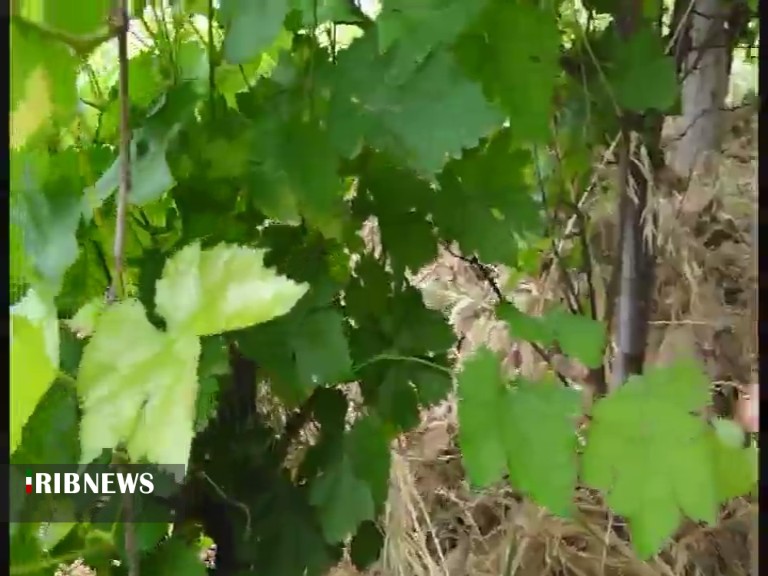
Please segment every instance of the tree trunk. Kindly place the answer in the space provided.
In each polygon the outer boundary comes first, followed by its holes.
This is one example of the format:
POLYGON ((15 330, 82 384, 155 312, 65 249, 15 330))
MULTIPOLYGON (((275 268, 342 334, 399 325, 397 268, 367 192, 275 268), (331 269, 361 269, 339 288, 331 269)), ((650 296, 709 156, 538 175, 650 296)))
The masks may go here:
POLYGON ((724 0, 695 0, 693 8, 689 14, 686 28, 688 34, 687 51, 682 62, 681 73, 683 78, 681 136, 675 148, 671 165, 680 176, 688 178, 702 154, 720 149, 723 129, 723 118, 721 113, 728 91, 732 45, 732 35, 726 26, 731 10, 724 0))

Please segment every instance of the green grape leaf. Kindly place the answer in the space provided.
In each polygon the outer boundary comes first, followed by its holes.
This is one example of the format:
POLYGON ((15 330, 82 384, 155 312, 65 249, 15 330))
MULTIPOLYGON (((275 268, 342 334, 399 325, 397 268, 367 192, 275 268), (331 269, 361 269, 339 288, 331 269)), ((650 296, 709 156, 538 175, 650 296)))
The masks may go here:
POLYGON ((497 307, 496 312, 498 317, 507 323, 509 333, 512 338, 518 338, 527 341, 547 345, 551 344, 555 340, 555 336, 552 325, 541 318, 528 315, 522 312, 512 304, 506 301, 500 303, 497 307))
POLYGON ((178 538, 173 538, 162 543, 157 550, 143 559, 140 573, 150 576, 168 576, 174 574, 183 574, 187 576, 207 576, 206 566, 201 562, 198 550, 178 538))
POLYGON ((10 142, 11 148, 20 149, 39 133, 50 130, 55 123, 69 121, 76 111, 77 101, 76 81, 78 61, 65 45, 50 41, 38 28, 20 19, 14 18, 11 23, 11 63, 10 142))
POLYGON ((475 252, 484 262, 511 262, 515 261, 516 243, 514 234, 535 228, 540 221, 539 208, 526 181, 525 172, 530 170, 531 160, 530 152, 512 147, 510 130, 503 130, 492 137, 484 144, 464 153, 461 159, 449 163, 439 178, 440 190, 432 207, 435 222, 444 236, 458 241, 465 253, 475 252))
POLYGON ((534 143, 547 141, 550 137, 550 119, 553 109, 553 97, 559 74, 560 38, 555 12, 550 9, 527 3, 491 3, 481 20, 459 41, 457 49, 459 61, 468 74, 481 80, 486 94, 502 105, 510 120, 510 129, 516 142, 534 143))
POLYGON ((355 475, 351 459, 345 455, 338 457, 334 464, 312 483, 310 497, 311 504, 316 507, 320 515, 320 521, 326 541, 330 543, 342 542, 349 534, 354 532, 360 523, 374 518, 374 502, 369 488, 366 483, 355 475))
MULTIPOLYGON (((744 448, 742 444, 733 444, 733 438, 724 438, 722 433, 717 428, 709 437, 713 454, 714 474, 718 500, 722 502, 735 497, 742 496, 750 492, 758 481, 757 450, 753 445, 744 448)), ((731 436, 732 432, 726 435, 731 436)))
POLYGON ((449 324, 440 312, 427 309, 424 304, 421 294, 414 287, 409 287, 395 294, 396 302, 390 311, 392 326, 391 330, 393 347, 400 353, 411 356, 443 353, 452 347, 455 340, 455 336, 449 324))
POLYGON ((388 292, 386 272, 373 262, 364 260, 360 277, 347 288, 347 311, 359 325, 349 338, 353 348, 352 354, 357 366, 356 370, 365 402, 374 409, 391 425, 402 431, 408 431, 419 423, 419 404, 428 405, 444 399, 452 388, 445 352, 454 344, 455 336, 441 313, 426 308, 420 293, 414 288, 399 289, 392 294, 388 292), (357 301, 358 295, 362 299, 371 294, 368 300, 357 301))
POLYGON ((401 82, 390 81, 391 72, 389 58, 378 53, 376 34, 369 32, 340 54, 329 87, 331 94, 329 126, 332 140, 338 152, 345 156, 354 156, 363 142, 403 160, 422 176, 429 177, 440 171, 448 158, 458 156, 462 149, 473 145, 503 122, 502 114, 485 100, 479 86, 467 80, 459 71, 447 52, 435 52, 426 59, 416 72, 401 82))
POLYGON ((78 9, 74 10, 69 6, 55 0, 44 0, 42 8, 43 21, 47 25, 61 31, 76 35, 86 35, 106 28, 112 4, 110 0, 86 0, 78 4, 78 9))
MULTIPOLYGON (((174 186, 175 181, 166 160, 166 152, 169 142, 167 138, 151 136, 140 130, 134 136, 131 145, 131 155, 132 159, 131 168, 132 185, 130 199, 132 203, 140 205, 157 199, 174 186)), ((98 207, 118 189, 120 181, 120 158, 118 157, 112 165, 93 186, 85 191, 84 208, 86 214, 98 207)))
POLYGON ((656 552, 677 528, 682 512, 695 519, 712 522, 716 519, 718 499, 714 476, 711 445, 704 420, 691 412, 703 409, 707 401, 708 381, 693 362, 680 362, 668 367, 652 369, 642 376, 633 376, 625 385, 597 403, 593 412, 582 462, 582 479, 587 485, 607 492, 606 500, 615 512, 629 518, 633 544, 639 555, 645 558, 656 552), (692 485, 689 478, 698 478, 692 485))
POLYGON ((265 576, 322 576, 341 559, 336 556, 338 548, 331 548, 326 543, 314 509, 307 502, 307 490, 287 483, 276 487, 272 494, 264 514, 260 516, 263 525, 259 527, 260 537, 252 540, 255 551, 254 558, 259 568, 259 574, 265 576))
POLYGON ((397 48, 394 67, 399 75, 412 72, 427 56, 432 50, 451 44, 471 21, 481 12, 486 2, 465 2, 461 0, 390 0, 383 2, 382 9, 376 20, 378 33, 379 48, 382 53, 392 50, 393 46, 397 48))
POLYGON ((479 487, 485 487, 501 479, 507 460, 507 454, 500 430, 506 416, 503 409, 507 406, 504 383, 501 374, 500 362, 494 353, 485 347, 481 347, 471 357, 466 360, 458 376, 458 410, 459 430, 458 439, 467 475, 471 483, 479 487))
POLYGON ((284 0, 222 0, 220 9, 222 22, 226 30, 226 34, 223 47, 223 54, 225 59, 232 64, 244 64, 256 57, 263 51, 270 47, 281 31, 284 20, 288 12, 289 4, 284 0))
POLYGON ((427 182, 411 171, 402 169, 396 164, 381 155, 374 155, 366 161, 365 170, 361 176, 353 207, 357 216, 362 220, 374 215, 378 221, 382 245, 389 255, 392 263, 399 271, 407 269, 416 272, 437 257, 437 237, 427 215, 436 192, 427 182))
POLYGON ((12 572, 17 567, 22 568, 28 566, 40 565, 40 569, 29 572, 23 572, 38 576, 42 576, 47 573, 43 568, 45 565, 45 556, 42 549, 38 531, 41 525, 34 523, 17 523, 12 529, 9 545, 9 554, 10 552, 9 564, 12 572))
POLYGON ((418 394, 411 380, 409 367, 403 364, 393 362, 391 367, 384 373, 381 380, 370 380, 363 382, 362 387, 363 394, 367 403, 375 407, 380 415, 388 422, 404 433, 417 427, 420 421, 418 394))
POLYGON ((391 456, 388 436, 382 422, 374 416, 367 416, 357 421, 347 435, 345 442, 345 447, 350 459, 355 475, 367 484, 371 494, 374 505, 378 510, 386 501, 388 496, 390 464, 391 456))
POLYGON ((627 42, 619 42, 615 48, 613 65, 608 75, 609 80, 613 87, 618 104, 623 107, 638 112, 643 112, 649 109, 654 109, 664 112, 673 106, 678 96, 678 84, 673 57, 665 54, 661 38, 648 26, 637 31, 627 42))
POLYGON ((602 322, 581 315, 571 314, 561 309, 555 309, 547 314, 544 319, 564 353, 578 360, 590 368, 597 368, 603 364, 603 357, 607 338, 605 328, 602 322))
POLYGON ((72 464, 79 462, 79 410, 77 394, 70 383, 62 379, 57 379, 41 398, 24 429, 22 441, 11 457, 11 463, 18 465, 24 464, 31 465, 72 464))
POLYGON ((81 424, 81 461, 88 464, 105 449, 111 449, 124 441, 131 461, 139 461, 144 457, 150 462, 165 465, 186 465, 189 457, 195 417, 195 402, 198 390, 197 370, 201 344, 196 336, 184 333, 163 333, 147 321, 143 306, 135 300, 127 300, 110 306, 100 316, 93 336, 84 349, 78 376, 77 386, 83 412, 81 424))
MULTIPOLYGON (((147 521, 148 513, 146 512, 148 504, 143 504, 142 513, 135 522, 135 542, 136 550, 143 554, 149 552, 151 556, 158 544, 164 547, 164 543, 160 544, 164 537, 168 536, 169 528, 167 523, 147 521)), ((115 538, 119 551, 120 555, 123 559, 127 558, 125 551, 125 532, 126 524, 122 523, 118 523, 115 528, 115 538)), ((152 513, 156 515, 163 513, 158 510, 152 513)), ((154 507, 150 503, 149 507, 154 507)))
POLYGON ((106 305, 104 298, 93 298, 80 308, 73 318, 65 322, 70 329, 81 338, 91 336, 98 318, 104 309, 106 305))
POLYGON ((382 243, 390 254, 394 263, 402 269, 407 269, 414 272, 418 271, 425 265, 437 259, 437 241, 433 228, 424 215, 414 212, 405 212, 395 215, 380 217, 379 222, 382 243))
POLYGON ((254 203, 267 214, 287 223, 297 220, 297 211, 328 238, 340 238, 346 209, 343 199, 344 187, 337 173, 337 157, 333 150, 327 131, 318 124, 293 118, 287 121, 275 116, 263 116, 257 124, 252 161, 252 195, 254 203))
POLYGON ((302 324, 296 326, 297 329, 291 342, 296 358, 297 370, 302 381, 312 381, 316 383, 326 383, 335 382, 342 378, 351 374, 351 363, 348 345, 343 326, 344 321, 342 316, 333 309, 320 309, 307 314, 304 318, 302 324))
MULTIPOLYGON (((176 183, 166 158, 168 148, 183 125, 192 118, 200 96, 191 81, 180 83, 164 94, 158 105, 140 128, 133 132, 131 142, 131 190, 129 200, 132 204, 144 205, 156 200, 173 187, 176 183)), ((119 155, 94 185, 85 190, 83 201, 83 212, 87 217, 115 192, 120 185, 121 159, 119 155)))
POLYGON ((70 534, 77 523, 73 522, 54 522, 47 525, 40 535, 41 544, 45 550, 51 550, 59 543, 70 534))
POLYGON ((219 385, 217 379, 211 376, 208 376, 199 378, 199 387, 196 402, 196 412, 194 429, 196 433, 203 431, 208 425, 210 419, 214 417, 218 402, 219 385))
POLYGON ((9 441, 11 454, 17 449, 22 440, 22 430, 53 382, 59 368, 59 328, 55 310, 51 302, 46 302, 33 290, 29 290, 23 300, 11 307, 11 353, 10 357, 11 371, 11 400, 9 441))
POLYGON ((264 251, 239 246, 220 244, 213 248, 202 250, 198 242, 187 246, 167 261, 161 279, 157 282, 155 300, 157 312, 168 322, 169 327, 203 336, 236 330, 267 321, 287 313, 305 293, 308 287, 294 282, 265 267, 263 261, 264 251))
POLYGON ((56 294, 60 289, 66 272, 77 260, 79 250, 76 235, 81 219, 78 189, 81 188, 80 167, 77 153, 70 149, 42 162, 35 154, 22 153, 16 156, 16 162, 11 169, 15 173, 11 215, 12 220, 20 229, 26 258, 24 265, 33 276, 43 282, 56 294))
POLYGON ((572 512, 577 473, 577 462, 576 458, 577 438, 575 432, 577 417, 580 413, 580 397, 577 391, 565 388, 553 381, 531 382, 520 379, 507 394, 503 424, 503 436, 507 457, 511 485, 531 495, 537 504, 545 506, 554 514, 566 517, 572 512))
POLYGON ((271 376, 270 380, 272 388, 284 402, 293 405, 309 395, 317 386, 342 382, 352 377, 352 365, 349 348, 344 329, 344 320, 340 313, 327 303, 320 302, 318 306, 309 305, 313 299, 318 299, 311 291, 303 302, 289 314, 272 322, 255 327, 241 334, 239 340, 243 353, 260 364, 271 376))
POLYGON ((359 571, 364 571, 374 563, 379 557, 384 544, 384 536, 382 532, 373 521, 364 521, 359 527, 350 544, 350 559, 355 567, 359 571))

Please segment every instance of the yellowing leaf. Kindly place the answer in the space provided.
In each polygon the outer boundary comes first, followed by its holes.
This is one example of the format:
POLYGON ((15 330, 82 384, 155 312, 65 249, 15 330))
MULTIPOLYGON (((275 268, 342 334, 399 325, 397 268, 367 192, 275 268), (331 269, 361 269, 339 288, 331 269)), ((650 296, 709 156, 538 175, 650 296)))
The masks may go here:
POLYGON ((157 283, 155 300, 157 312, 165 318, 169 327, 203 336, 241 329, 256 324, 265 322, 288 313, 309 288, 306 284, 299 284, 265 267, 263 261, 264 251, 233 245, 221 244, 211 249, 202 250, 197 242, 186 247, 167 261, 161 278, 157 283))
POLYGON ((83 463, 91 462, 104 449, 110 449, 125 441, 131 461, 145 458, 150 462, 164 465, 187 464, 193 433, 196 397, 198 388, 197 368, 200 351, 200 340, 192 335, 161 332, 147 320, 143 306, 136 300, 128 300, 111 306, 104 311, 96 323, 94 335, 84 349, 77 385, 83 411, 81 426, 81 459, 83 463))
POLYGON ((30 138, 45 130, 54 126, 54 121, 68 122, 76 111, 77 101, 77 90, 76 83, 78 60, 64 43, 53 42, 35 26, 20 18, 12 20, 11 29, 11 102, 11 146, 15 149, 27 144, 30 138))
POLYGON ((16 108, 10 115, 10 144, 12 148, 17 149, 23 147, 27 140, 48 122, 53 112, 52 101, 49 81, 46 71, 42 66, 37 66, 25 80, 24 95, 16 108))
POLYGON ((59 344, 58 321, 53 307, 42 299, 36 292, 30 290, 21 302, 11 308, 11 382, 10 447, 12 453, 20 444, 24 425, 33 413, 38 403, 50 386, 56 375, 59 363, 59 344))

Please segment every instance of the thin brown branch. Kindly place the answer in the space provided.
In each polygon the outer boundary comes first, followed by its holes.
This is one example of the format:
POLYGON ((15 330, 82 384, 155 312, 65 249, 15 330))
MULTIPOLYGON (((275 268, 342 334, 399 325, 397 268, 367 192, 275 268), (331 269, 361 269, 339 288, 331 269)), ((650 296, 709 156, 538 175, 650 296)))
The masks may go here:
POLYGON ((113 15, 113 23, 118 31, 119 85, 120 127, 119 145, 120 171, 120 183, 117 200, 117 209, 113 250, 114 266, 114 273, 113 280, 108 293, 108 301, 113 302, 122 296, 124 285, 123 272, 127 206, 131 188, 131 135, 129 111, 130 104, 129 97, 129 80, 128 35, 129 21, 126 0, 117 0, 117 6, 113 15))
MULTIPOLYGON (((476 256, 468 257, 453 252, 448 245, 444 243, 443 248, 451 255, 471 265, 480 278, 486 282, 500 303, 506 300, 496 280, 490 271, 490 267, 480 262, 476 256)), ((566 377, 559 371, 555 367, 552 356, 538 344, 534 342, 528 342, 534 350, 550 367, 565 387, 571 386, 566 377)))
MULTIPOLYGON (((114 266, 114 273, 107 296, 108 303, 113 303, 124 295, 123 263, 126 228, 127 203, 131 188, 131 133, 129 121, 129 83, 128 71, 129 67, 128 44, 129 22, 127 0, 117 0, 111 16, 112 24, 117 31, 119 68, 120 136, 119 145, 120 171, 120 183, 117 200, 117 209, 113 250, 114 266)), ((133 496, 127 493, 123 498, 124 545, 129 576, 140 576, 140 563, 134 521, 133 496)))

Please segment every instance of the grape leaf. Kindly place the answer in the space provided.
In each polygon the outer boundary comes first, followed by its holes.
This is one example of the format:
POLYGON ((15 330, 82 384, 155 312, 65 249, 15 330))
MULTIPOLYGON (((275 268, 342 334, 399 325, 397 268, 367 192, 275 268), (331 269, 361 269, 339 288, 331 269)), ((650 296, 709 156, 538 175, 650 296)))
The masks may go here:
POLYGON ((332 139, 338 152, 346 156, 354 156, 363 141, 406 162, 422 176, 431 177, 441 169, 448 158, 459 154, 463 148, 473 145, 503 121, 501 114, 483 98, 480 88, 462 76, 448 53, 440 52, 432 53, 413 74, 403 81, 392 77, 389 57, 378 54, 376 35, 370 31, 340 54, 329 87, 331 94, 329 125, 332 139))
POLYGON ((252 191, 254 203, 267 214, 286 222, 296 221, 296 209, 312 224, 329 238, 340 238, 346 209, 343 201, 344 188, 337 174, 337 157, 330 142, 328 133, 315 122, 307 122, 294 118, 286 121, 274 116, 263 116, 255 128, 252 174, 253 182, 252 191))
POLYGON ((499 318, 507 323, 508 329, 511 337, 518 338, 531 342, 547 345, 553 342, 555 337, 551 325, 540 318, 528 315, 522 312, 509 302, 504 301, 498 305, 496 311, 499 318))
POLYGON ((40 465, 61 464, 76 464, 79 458, 79 416, 77 395, 69 382, 59 379, 53 383, 40 400, 25 426, 22 441, 11 457, 11 463, 16 464, 40 465))
POLYGON ((578 392, 572 389, 563 388, 559 383, 548 381, 534 383, 519 379, 507 394, 503 424, 503 436, 507 457, 511 485, 531 495, 538 505, 546 506, 555 515, 570 516, 577 474, 577 463, 576 456, 577 440, 575 432, 576 418, 580 413, 580 398, 578 392))
POLYGON ((351 375, 351 364, 348 346, 343 326, 343 317, 336 311, 329 309, 321 309, 310 313, 304 317, 302 324, 296 326, 297 330, 292 341, 292 347, 296 355, 296 360, 299 377, 304 381, 312 381, 316 384, 337 382, 341 378, 351 375))
POLYGON ((424 215, 414 212, 405 212, 390 216, 385 215, 378 220, 383 244, 392 256, 393 263, 403 270, 407 269, 413 272, 417 271, 437 257, 437 241, 432 226, 424 215))
POLYGON ((390 292, 388 287, 376 283, 387 283, 386 273, 370 261, 362 271, 367 272, 349 285, 348 290, 363 282, 365 288, 356 288, 347 294, 347 309, 358 325, 350 337, 364 401, 376 410, 389 424, 393 424, 402 431, 410 430, 419 423, 419 402, 430 404, 442 400, 452 388, 445 353, 452 346, 454 338, 451 328, 440 313, 426 308, 419 292, 411 287, 390 292), (355 293, 376 295, 387 308, 381 315, 377 314, 378 304, 369 309, 371 302, 355 301, 355 293))
POLYGON ((754 446, 743 447, 742 443, 734 446, 731 439, 724 439, 716 429, 709 437, 713 454, 714 476, 718 500, 722 502, 732 498, 745 495, 753 488, 758 480, 757 451, 754 446))
POLYGON ((382 53, 390 51, 394 45, 397 49, 393 66, 399 75, 412 72, 432 50, 451 44, 461 32, 482 10, 486 2, 467 2, 460 0, 389 0, 383 3, 381 11, 376 20, 378 33, 379 48, 382 53))
POLYGON ((12 571, 16 566, 20 567, 41 565, 41 570, 37 570, 30 572, 34 576, 43 576, 46 572, 42 568, 45 564, 44 562, 45 556, 42 549, 40 540, 38 536, 39 523, 12 523, 11 534, 9 545, 9 562, 12 571))
POLYGON ((11 307, 10 313, 11 317, 11 401, 9 442, 11 454, 17 449, 22 440, 22 431, 29 418, 33 415, 36 407, 51 385, 57 373, 59 364, 59 326, 52 303, 44 300, 33 290, 29 290, 23 300, 11 307))
POLYGON ((606 334, 605 327, 601 322, 582 315, 571 314, 561 309, 555 309, 547 314, 544 319, 564 353, 575 358, 590 368, 597 368, 603 364, 603 357, 606 344, 606 334))
POLYGON ((77 382, 83 413, 81 424, 81 462, 89 463, 105 449, 111 449, 124 441, 132 461, 139 461, 144 457, 150 462, 165 465, 186 465, 189 457, 195 417, 195 402, 198 390, 197 369, 200 347, 199 339, 191 334, 161 332, 148 322, 143 306, 133 299, 109 306, 100 316, 93 336, 84 349, 77 382))
POLYGON ((210 419, 214 417, 218 402, 219 385, 217 379, 212 376, 199 377, 199 385, 196 403, 196 412, 194 429, 196 433, 203 431, 208 425, 210 419))
POLYGON ((339 21, 347 23, 358 22, 363 22, 354 11, 354 4, 351 4, 345 0, 291 0, 289 2, 293 9, 301 11, 301 24, 305 27, 315 27, 329 21, 339 21))
POLYGON ((256 361, 271 375, 270 382, 273 389, 284 402, 293 405, 310 394, 315 387, 344 381, 352 377, 352 364, 342 316, 320 296, 310 292, 305 299, 289 314, 272 322, 252 328, 238 336, 243 354, 256 361))
MULTIPOLYGON (((154 507, 159 508, 160 505, 149 504, 150 509, 155 508, 151 513, 147 512, 148 503, 142 503, 141 514, 134 515, 135 529, 134 527, 136 549, 143 554, 155 552, 155 548, 160 544, 160 546, 166 546, 165 542, 160 542, 167 536, 169 531, 167 523, 147 521, 147 518, 151 518, 151 514, 154 514, 156 520, 158 514, 163 514, 154 507)), ((127 555, 125 551, 125 523, 118 523, 115 528, 115 538, 121 559, 127 559, 127 555)))
POLYGON ((78 62, 68 48, 62 44, 50 41, 39 29, 20 18, 14 18, 11 23, 11 91, 10 140, 11 148, 21 148, 40 132, 55 125, 55 121, 67 121, 75 114, 77 103, 76 78, 78 62))
POLYGON ((226 30, 226 34, 223 47, 223 54, 225 59, 232 64, 244 64, 257 56, 264 50, 268 48, 277 37, 282 28, 284 20, 288 12, 289 6, 285 0, 222 0, 220 9, 222 22, 226 30))
POLYGON ((69 6, 55 0, 44 0, 42 10, 44 22, 49 26, 68 33, 78 35, 85 35, 106 28, 112 4, 110 0, 85 0, 78 4, 78 9, 74 10, 69 6))
MULTIPOLYGON (((139 205, 157 199, 174 185, 175 181, 166 160, 167 139, 148 136, 139 130, 134 136, 131 145, 132 162, 131 167, 132 178, 131 201, 139 205)), ((97 181, 94 187, 86 190, 86 214, 91 209, 98 207, 105 200, 118 188, 120 180, 120 159, 117 158, 111 168, 97 181)))
POLYGON ((66 321, 66 326, 81 338, 91 336, 99 316, 105 308, 106 304, 103 298, 93 298, 80 308, 71 320, 66 321))
POLYGON ((254 560, 262 576, 321 576, 327 573, 330 568, 340 560, 337 547, 332 548, 327 545, 313 509, 308 502, 305 487, 296 487, 286 482, 272 491, 264 512, 259 518, 265 525, 259 526, 261 535, 254 543, 254 560))
POLYGON ((325 538, 328 543, 335 543, 340 542, 353 532, 362 521, 374 519, 374 504, 370 490, 365 482, 356 476, 349 456, 342 455, 337 460, 334 465, 312 483, 310 501, 318 510, 320 514, 320 520, 325 538))
MULTIPOLYGON (((133 132, 131 142, 131 185, 130 202, 137 205, 143 205, 156 200, 173 187, 176 183, 166 158, 168 147, 174 139, 180 128, 192 117, 199 98, 193 82, 186 81, 179 84, 164 94, 159 104, 145 121, 143 126, 133 132)), ((94 185, 85 190, 83 201, 83 212, 86 216, 96 209, 118 189, 120 182, 121 160, 119 155, 94 185)))
POLYGON ((711 522, 716 518, 718 500, 712 464, 712 454, 705 421, 690 412, 702 409, 707 401, 708 383, 696 365, 690 362, 680 362, 669 367, 650 370, 644 375, 632 377, 624 386, 598 402, 593 411, 582 466, 582 480, 590 486, 607 492, 607 502, 618 513, 629 518, 633 543, 639 555, 644 558, 656 552, 677 527, 682 512, 696 519, 711 522), (698 482, 690 483, 692 477, 698 482))
POLYGON ((643 112, 649 109, 654 109, 664 112, 673 106, 678 96, 678 84, 673 57, 665 54, 661 38, 649 27, 644 27, 636 32, 627 42, 617 42, 614 53, 615 60, 608 76, 609 80, 613 86, 616 98, 620 106, 638 112, 643 112))
POLYGON ((189 331, 199 336, 211 335, 239 329, 265 322, 287 313, 308 289, 306 285, 296 283, 266 268, 263 263, 264 251, 237 246, 221 244, 211 249, 202 250, 198 242, 187 246, 167 261, 161 279, 157 282, 155 299, 157 311, 173 329, 189 331))
POLYGON ((494 353, 485 347, 481 347, 471 357, 466 360, 458 376, 458 409, 459 431, 458 438, 467 475, 472 484, 483 488, 500 479, 504 471, 507 455, 501 433, 501 426, 505 418, 504 409, 506 407, 504 382, 501 376, 499 360, 494 353))
POLYGON ((378 413, 388 422, 404 433, 417 427, 420 421, 418 397, 415 387, 410 378, 410 367, 404 363, 392 362, 390 366, 377 378, 367 375, 361 385, 364 399, 368 405, 375 407, 378 413))
POLYGON ((381 531, 373 521, 364 521, 351 541, 350 546, 350 559, 357 570, 362 572, 378 559, 384 544, 384 536, 381 531))
POLYGON ((433 226, 429 220, 428 213, 436 193, 427 182, 410 171, 399 169, 396 164, 376 154, 366 162, 366 168, 359 182, 358 190, 353 206, 355 212, 363 222, 369 215, 377 218, 383 246, 391 258, 392 265, 401 270, 409 269, 415 272, 437 257, 437 241, 433 226))
POLYGON ((391 454, 389 444, 389 439, 381 421, 376 416, 366 416, 356 422, 345 438, 345 448, 349 456, 355 475, 366 483, 370 491, 374 505, 377 510, 386 502, 389 488, 389 478, 391 454))
POLYGON ((12 199, 13 208, 11 212, 12 219, 20 229, 26 258, 25 265, 37 280, 44 282, 56 294, 61 287, 65 273, 76 260, 79 250, 76 235, 81 218, 80 211, 80 200, 78 191, 81 187, 80 166, 77 153, 71 149, 62 152, 42 163, 35 155, 25 153, 16 157, 17 163, 13 166, 15 190, 12 199))
POLYGON ((381 509, 388 495, 390 458, 389 439, 381 422, 374 415, 359 419, 346 435, 342 435, 346 410, 339 410, 338 404, 346 405, 346 400, 339 394, 325 394, 315 408, 320 409, 320 404, 325 405, 321 415, 323 420, 321 441, 315 447, 312 458, 323 467, 321 473, 311 481, 310 503, 319 510, 321 523, 327 542, 336 543, 355 531, 361 522, 373 519, 376 511, 381 509))
POLYGON ((534 143, 547 141, 550 136, 549 124, 553 106, 554 90, 559 76, 560 36, 554 10, 527 3, 493 2, 479 21, 459 42, 457 48, 458 58, 464 69, 470 76, 481 80, 485 91, 493 100, 500 103, 510 118, 510 129, 516 142, 534 143))
POLYGON ((465 153, 461 159, 449 163, 439 178, 440 191, 432 207, 435 222, 444 236, 458 241, 465 253, 476 252, 481 259, 488 262, 513 262, 516 249, 514 233, 535 227, 540 220, 538 207, 526 182, 524 174, 530 168, 531 156, 529 152, 512 148, 509 131, 505 130, 494 135, 488 142, 465 153), (456 210, 455 206, 461 206, 462 210, 456 210))

